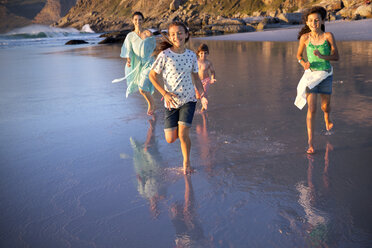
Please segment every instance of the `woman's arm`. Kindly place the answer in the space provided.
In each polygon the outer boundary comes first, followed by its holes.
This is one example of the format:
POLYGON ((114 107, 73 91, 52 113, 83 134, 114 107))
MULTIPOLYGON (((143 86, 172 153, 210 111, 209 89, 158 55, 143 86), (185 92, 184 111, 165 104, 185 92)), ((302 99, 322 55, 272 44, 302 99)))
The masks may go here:
POLYGON ((331 51, 330 55, 323 55, 317 50, 314 51, 314 55, 322 59, 328 60, 335 61, 339 60, 339 55, 338 50, 335 39, 332 33, 331 32, 327 32, 329 33, 326 33, 326 39, 330 45, 331 49, 331 51))
POLYGON ((126 37, 121 48, 120 58, 121 57, 125 59, 126 59, 126 64, 129 68, 131 65, 131 60, 130 58, 132 54, 132 49, 131 38, 129 37, 132 37, 130 32, 126 37))
POLYGON ((123 58, 126 59, 126 63, 127 67, 131 67, 131 60, 128 56, 128 58, 123 58))
POLYGON ((299 43, 298 51, 297 52, 297 59, 298 61, 301 65, 306 70, 310 68, 310 63, 303 60, 303 59, 302 55, 304 50, 306 46, 306 34, 305 34, 301 36, 299 43))
POLYGON ((164 100, 166 103, 167 108, 170 110, 171 108, 176 106, 176 101, 172 98, 177 96, 173 93, 167 92, 163 87, 160 79, 160 75, 158 74, 153 70, 151 70, 149 74, 149 78, 151 82, 154 86, 164 98, 164 100))

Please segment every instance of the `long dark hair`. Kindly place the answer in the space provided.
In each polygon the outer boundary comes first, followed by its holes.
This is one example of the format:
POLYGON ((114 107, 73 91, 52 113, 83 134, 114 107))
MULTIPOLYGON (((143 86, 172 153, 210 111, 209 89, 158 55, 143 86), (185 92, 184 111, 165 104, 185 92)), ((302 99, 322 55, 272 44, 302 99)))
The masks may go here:
MULTIPOLYGON (((320 6, 315 6, 313 7, 307 11, 305 13, 302 17, 302 20, 305 25, 300 31, 298 34, 298 40, 300 39, 302 35, 307 33, 311 32, 310 28, 308 27, 306 23, 309 15, 312 14, 316 13, 320 15, 320 16, 323 21, 326 19, 327 13, 326 9, 320 6)), ((325 31, 325 25, 323 24, 321 24, 321 29, 324 33, 325 31)))
POLYGON ((132 16, 132 20, 133 18, 133 17, 137 15, 142 17, 143 21, 144 20, 144 16, 141 12, 137 11, 133 13, 132 16))
MULTIPOLYGON (((152 55, 157 56, 160 52, 172 47, 173 45, 168 36, 168 34, 161 33, 163 37, 162 37, 163 39, 159 44, 152 55)), ((183 27, 184 30, 187 35, 187 37, 185 41, 188 42, 190 36, 188 27, 183 22, 179 21, 173 21, 168 27, 168 33, 170 32, 169 31, 170 27, 175 26, 179 26, 183 27)))

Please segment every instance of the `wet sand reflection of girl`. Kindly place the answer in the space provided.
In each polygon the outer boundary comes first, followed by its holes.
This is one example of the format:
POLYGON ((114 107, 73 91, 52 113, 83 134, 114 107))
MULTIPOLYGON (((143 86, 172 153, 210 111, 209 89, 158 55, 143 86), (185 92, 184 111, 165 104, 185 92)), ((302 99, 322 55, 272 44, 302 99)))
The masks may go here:
POLYGON ((204 232, 202 228, 201 222, 197 214, 196 207, 195 198, 190 175, 184 175, 185 187, 184 203, 175 202, 170 208, 170 215, 171 219, 176 231, 176 235, 175 242, 177 248, 196 247, 204 248, 211 247, 211 242, 204 236, 204 232))

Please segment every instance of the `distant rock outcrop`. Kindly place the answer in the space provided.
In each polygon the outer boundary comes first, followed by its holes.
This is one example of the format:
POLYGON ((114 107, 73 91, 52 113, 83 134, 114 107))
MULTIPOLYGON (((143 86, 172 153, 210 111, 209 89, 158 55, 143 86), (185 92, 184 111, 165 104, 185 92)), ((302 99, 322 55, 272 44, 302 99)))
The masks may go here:
POLYGON ((130 30, 124 30, 122 31, 112 32, 105 34, 101 35, 100 38, 106 38, 98 43, 100 44, 106 44, 119 43, 123 43, 128 33, 132 31, 130 30))
POLYGON ((29 25, 31 24, 31 20, 25 17, 19 16, 13 13, 4 5, 0 5, 0 33, 4 33, 16 28, 29 25))
POLYGON ((74 6, 76 4, 76 0, 42 0, 24 1, 4 0, 0 0, 0 33, 3 33, 12 30, 12 29, 29 25, 33 23, 48 25, 57 22, 62 16, 66 15, 73 5, 74 6))
POLYGON ((67 14, 71 7, 72 7, 76 4, 76 0, 47 0, 47 1, 44 7, 37 15, 33 20, 33 23, 44 24, 48 25, 56 22, 62 17, 67 14))
POLYGON ((89 43, 83 40, 71 40, 67 42, 66 41, 65 45, 76 45, 83 44, 87 44, 89 43))

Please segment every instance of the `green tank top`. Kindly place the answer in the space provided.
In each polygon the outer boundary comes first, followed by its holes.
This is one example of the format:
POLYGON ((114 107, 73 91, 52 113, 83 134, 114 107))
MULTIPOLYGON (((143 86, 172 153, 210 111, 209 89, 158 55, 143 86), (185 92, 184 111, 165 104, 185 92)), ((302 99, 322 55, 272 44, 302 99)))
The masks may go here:
POLYGON ((327 60, 322 59, 314 55, 313 52, 315 50, 319 50, 319 52, 323 55, 330 55, 331 50, 329 44, 326 39, 323 44, 319 45, 313 45, 310 40, 309 43, 307 47, 306 48, 308 60, 310 64, 310 69, 320 71, 325 71, 330 69, 331 67, 330 62, 327 60))

